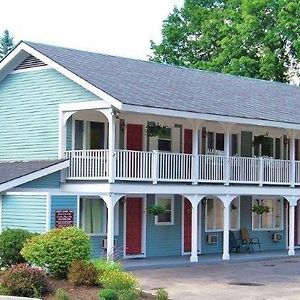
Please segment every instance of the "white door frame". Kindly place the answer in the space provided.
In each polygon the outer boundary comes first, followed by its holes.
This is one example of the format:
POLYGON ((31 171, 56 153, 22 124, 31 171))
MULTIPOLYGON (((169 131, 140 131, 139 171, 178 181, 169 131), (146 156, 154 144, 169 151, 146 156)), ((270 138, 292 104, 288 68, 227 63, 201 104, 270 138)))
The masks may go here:
MULTIPOLYGON (((201 254, 201 248, 202 242, 201 244, 202 233, 201 228, 202 230, 202 217, 201 219, 202 211, 202 201, 200 201, 198 205, 198 254, 201 254)), ((191 252, 185 252, 184 249, 184 201, 185 197, 183 195, 182 197, 182 219, 181 217, 182 223, 182 239, 181 237, 182 243, 181 252, 182 256, 191 254, 191 252)))
POLYGON ((147 199, 147 195, 127 195, 125 198, 123 214, 123 257, 126 258, 145 258, 146 256, 146 215, 147 199), (126 252, 126 247, 127 243, 126 238, 126 220, 127 198, 132 198, 142 198, 142 230, 141 235, 142 233, 141 242, 141 249, 142 253, 137 255, 127 255, 126 252))

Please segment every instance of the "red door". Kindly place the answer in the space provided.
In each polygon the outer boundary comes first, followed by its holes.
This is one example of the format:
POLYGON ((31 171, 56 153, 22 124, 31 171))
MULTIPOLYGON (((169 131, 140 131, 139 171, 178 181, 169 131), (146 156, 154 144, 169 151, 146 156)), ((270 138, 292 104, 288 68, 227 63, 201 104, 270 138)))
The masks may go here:
MULTIPOLYGON (((191 204, 189 200, 185 198, 184 201, 184 252, 190 252, 191 250, 191 227, 192 223, 191 222, 192 208, 191 204)), ((184 132, 184 153, 191 154, 192 152, 192 130, 190 129, 185 129, 184 132)))
POLYGON ((127 150, 133 150, 142 151, 143 149, 143 127, 142 125, 132 124, 128 124, 126 125, 127 131, 127 150))
POLYGON ((127 198, 126 203, 126 255, 137 255, 142 253, 142 202, 142 198, 127 198))
POLYGON ((191 250, 191 229, 192 221, 191 217, 192 213, 192 206, 189 200, 185 198, 184 201, 184 252, 190 252, 191 250))

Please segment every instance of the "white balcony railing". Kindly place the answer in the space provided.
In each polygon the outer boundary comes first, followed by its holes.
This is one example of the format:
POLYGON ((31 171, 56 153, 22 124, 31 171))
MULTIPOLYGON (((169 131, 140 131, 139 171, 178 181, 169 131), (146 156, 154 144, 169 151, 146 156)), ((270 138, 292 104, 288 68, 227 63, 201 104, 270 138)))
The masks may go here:
MULTIPOLYGON (((117 180, 160 182, 188 182, 211 183, 235 183, 246 184, 291 185, 293 184, 300 185, 300 161, 296 161, 294 167, 291 161, 260 157, 258 158, 233 156, 227 161, 226 157, 222 155, 197 155, 177 153, 170 153, 155 151, 149 152, 143 151, 121 150, 116 150, 114 157, 115 173, 113 177, 117 180)), ((109 154, 108 150, 76 150, 65 152, 66 158, 70 159, 70 167, 67 174, 67 179, 74 180, 107 180, 109 177, 109 154)))

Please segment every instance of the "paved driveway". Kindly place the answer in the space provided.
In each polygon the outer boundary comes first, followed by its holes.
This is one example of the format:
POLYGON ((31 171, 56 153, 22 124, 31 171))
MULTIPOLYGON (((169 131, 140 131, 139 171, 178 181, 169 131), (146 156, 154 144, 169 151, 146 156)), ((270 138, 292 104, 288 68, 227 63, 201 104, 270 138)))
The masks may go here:
POLYGON ((300 299, 300 257, 288 258, 255 262, 224 263, 209 265, 195 265, 187 267, 143 270, 132 271, 138 278, 144 289, 148 291, 161 287, 167 290, 171 299, 189 300, 216 299, 300 299))

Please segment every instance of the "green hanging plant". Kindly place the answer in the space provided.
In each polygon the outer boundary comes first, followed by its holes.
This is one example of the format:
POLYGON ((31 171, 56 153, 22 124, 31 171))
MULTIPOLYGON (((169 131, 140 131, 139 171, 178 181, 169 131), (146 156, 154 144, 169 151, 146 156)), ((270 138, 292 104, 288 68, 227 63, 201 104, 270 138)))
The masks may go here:
POLYGON ((151 123, 150 123, 147 125, 145 130, 148 137, 153 137, 158 136, 162 137, 168 135, 168 127, 164 125, 160 125, 159 123, 153 123, 155 122, 151 123))
POLYGON ((152 215, 157 216, 160 214, 164 213, 166 212, 166 208, 164 206, 160 205, 152 205, 148 207, 147 212, 152 215))
POLYGON ((265 138, 269 136, 269 132, 264 133, 266 134, 262 134, 254 137, 253 144, 253 146, 256 146, 264 144, 266 141, 266 139, 265 138))
POLYGON ((252 210, 254 213, 258 214, 269 213, 270 211, 270 207, 262 203, 260 204, 253 205, 252 210))

